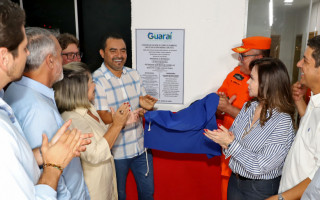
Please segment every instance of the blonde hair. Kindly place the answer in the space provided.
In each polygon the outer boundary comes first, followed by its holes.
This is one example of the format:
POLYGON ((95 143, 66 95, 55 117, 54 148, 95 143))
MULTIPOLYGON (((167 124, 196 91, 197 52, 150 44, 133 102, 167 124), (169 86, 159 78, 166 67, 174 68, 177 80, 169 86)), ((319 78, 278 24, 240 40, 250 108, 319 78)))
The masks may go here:
POLYGON ((72 62, 63 66, 64 78, 60 81, 54 84, 53 88, 55 91, 55 99, 59 112, 62 113, 66 111, 72 111, 79 107, 90 108, 90 102, 88 98, 88 82, 91 76, 90 72, 87 67, 87 65, 81 62, 72 62))

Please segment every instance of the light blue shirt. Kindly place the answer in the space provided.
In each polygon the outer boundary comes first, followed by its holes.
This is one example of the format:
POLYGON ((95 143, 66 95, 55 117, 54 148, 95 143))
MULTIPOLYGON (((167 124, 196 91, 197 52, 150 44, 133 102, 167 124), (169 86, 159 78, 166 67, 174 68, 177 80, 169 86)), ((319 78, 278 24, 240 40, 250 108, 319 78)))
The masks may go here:
POLYGON ((1 160, 0 169, 0 186, 1 190, 0 195, 0 199, 43 199, 45 200, 56 199, 57 194, 55 190, 47 185, 36 185, 40 176, 40 172, 30 147, 23 135, 20 126, 17 121, 10 106, 5 103, 1 97, 0 99, 0 132, 1 136, 0 145, 1 160))
MULTIPOLYGON (((22 128, 25 137, 29 143, 32 149, 42 146, 42 134, 44 133, 48 136, 49 140, 53 137, 57 130, 62 126, 64 122, 57 109, 54 98, 54 90, 38 82, 26 77, 21 77, 23 78, 19 81, 11 83, 5 92, 4 99, 12 108, 22 128)), ((72 199, 77 200, 90 199, 87 187, 84 181, 84 177, 80 159, 77 157, 72 160, 64 170, 62 175, 60 178, 57 191, 58 191, 58 199, 72 199)))

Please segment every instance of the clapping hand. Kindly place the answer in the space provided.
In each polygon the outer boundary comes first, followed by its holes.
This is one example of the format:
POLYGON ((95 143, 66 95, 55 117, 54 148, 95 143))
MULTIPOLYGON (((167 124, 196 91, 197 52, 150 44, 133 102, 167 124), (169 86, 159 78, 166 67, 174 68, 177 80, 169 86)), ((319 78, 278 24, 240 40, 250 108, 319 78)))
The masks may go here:
POLYGON ((150 95, 146 95, 144 96, 140 96, 139 99, 139 103, 141 107, 147 110, 149 110, 153 109, 153 108, 155 104, 155 103, 159 100, 155 98, 150 95))
POLYGON ((223 125, 218 124, 218 128, 220 129, 212 130, 205 129, 204 135, 215 142, 219 144, 222 148, 227 149, 229 144, 235 139, 235 137, 233 133, 228 131, 223 125))

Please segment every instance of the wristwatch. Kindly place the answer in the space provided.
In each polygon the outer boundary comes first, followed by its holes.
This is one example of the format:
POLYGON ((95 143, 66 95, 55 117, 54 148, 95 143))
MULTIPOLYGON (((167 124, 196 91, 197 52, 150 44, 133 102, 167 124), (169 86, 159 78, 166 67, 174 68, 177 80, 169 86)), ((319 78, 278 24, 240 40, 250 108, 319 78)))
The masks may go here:
POLYGON ((278 196, 278 200, 285 200, 282 195, 282 193, 279 193, 278 196))

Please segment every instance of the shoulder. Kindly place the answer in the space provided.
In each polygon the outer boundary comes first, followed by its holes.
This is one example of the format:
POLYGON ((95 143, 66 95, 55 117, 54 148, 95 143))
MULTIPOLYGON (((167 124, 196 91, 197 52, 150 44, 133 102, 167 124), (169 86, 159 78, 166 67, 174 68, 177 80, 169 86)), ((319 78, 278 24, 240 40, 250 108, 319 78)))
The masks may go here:
POLYGON ((64 120, 66 121, 70 119, 82 119, 83 117, 78 113, 74 111, 66 111, 61 114, 61 115, 63 119, 64 120))
POLYGON ((124 66, 124 70, 125 69, 127 73, 132 74, 137 74, 138 76, 138 71, 135 69, 134 69, 124 66))
POLYGON ((95 78, 99 78, 99 77, 103 76, 103 73, 101 68, 103 67, 99 67, 99 68, 95 70, 92 74, 92 76, 95 80, 95 78))

